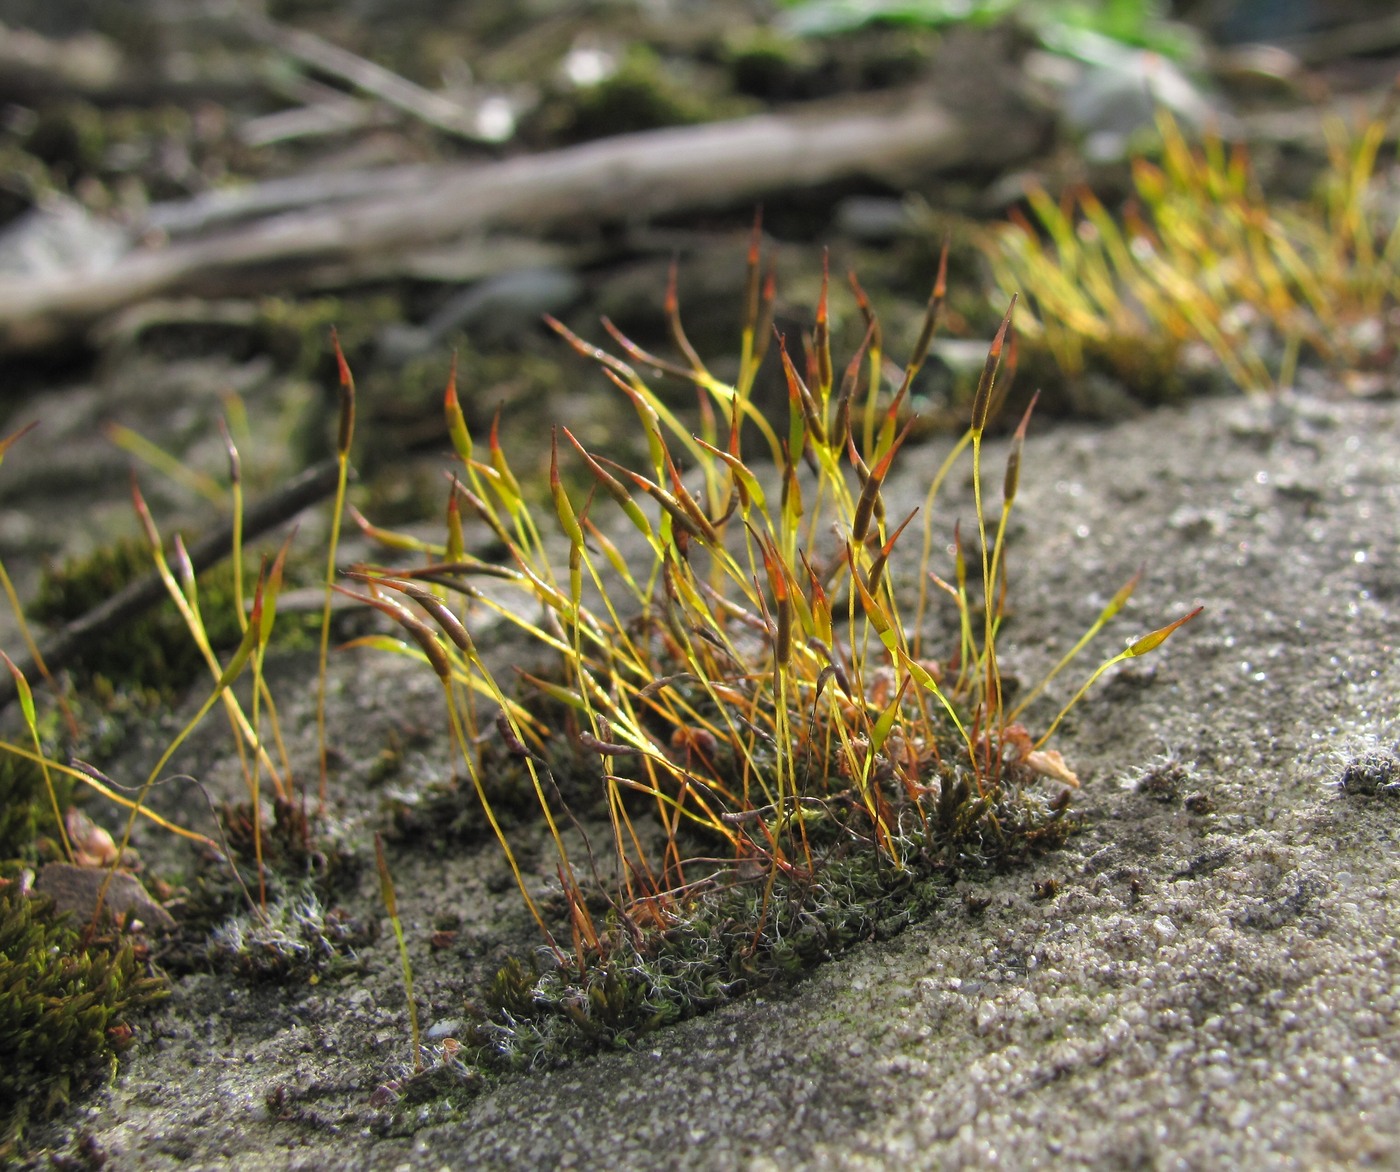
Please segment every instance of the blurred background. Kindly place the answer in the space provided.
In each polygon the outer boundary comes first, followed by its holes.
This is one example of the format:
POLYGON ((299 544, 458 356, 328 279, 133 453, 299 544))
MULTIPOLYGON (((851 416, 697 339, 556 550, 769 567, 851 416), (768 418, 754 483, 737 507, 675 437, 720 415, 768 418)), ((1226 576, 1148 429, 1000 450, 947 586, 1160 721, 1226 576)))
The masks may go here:
MULTIPOLYGON (((0 552, 23 567, 71 555, 133 528, 124 494, 130 464, 169 463, 142 476, 158 508, 196 517, 220 501, 227 475, 219 419, 239 439, 250 493, 269 490, 330 449, 336 388, 328 331, 335 325, 361 386, 358 500, 378 521, 401 523, 441 512, 442 389, 453 353, 471 426, 484 430, 499 410, 503 441, 524 468, 544 469, 544 425, 562 420, 591 445, 628 455, 630 409, 541 319, 551 313, 588 340, 605 341, 601 316, 645 349, 678 359, 663 308, 669 268, 676 263, 681 312, 694 347, 721 377, 736 369, 746 257, 756 207, 778 283, 773 321, 796 351, 812 321, 824 249, 830 256, 834 334, 850 353, 866 329, 845 275, 856 272, 884 326, 886 351, 901 363, 916 336, 943 243, 950 245, 950 300, 943 333, 909 403, 927 434, 962 428, 969 382, 1013 287, 1023 292, 1018 384, 1043 386, 1050 411, 1110 418, 1196 393, 1234 393, 1240 384, 1344 380, 1351 393, 1394 393, 1393 276, 1345 322, 1325 317, 1299 274, 1215 294, 1206 311, 1219 338, 1191 335, 1124 265, 1201 250, 1163 224, 1183 206, 1232 207, 1319 269, 1304 215, 1364 215, 1378 265, 1395 224, 1395 153, 1387 103, 1400 60, 1400 15, 1388 0, 1101 0, 713 0, 451 2, 447 0, 4 0, 0 27, 0 429, 44 420, 12 453, 0 481, 0 552), (1191 143, 1215 137, 1198 170, 1173 166, 1162 126, 1191 143), (1370 148, 1361 194, 1318 194, 1370 148), (1113 291, 1075 302, 1110 261, 1113 291), (1283 305, 1269 318, 1250 299, 1283 305)), ((677 410, 694 408, 694 389, 674 383, 677 410)))

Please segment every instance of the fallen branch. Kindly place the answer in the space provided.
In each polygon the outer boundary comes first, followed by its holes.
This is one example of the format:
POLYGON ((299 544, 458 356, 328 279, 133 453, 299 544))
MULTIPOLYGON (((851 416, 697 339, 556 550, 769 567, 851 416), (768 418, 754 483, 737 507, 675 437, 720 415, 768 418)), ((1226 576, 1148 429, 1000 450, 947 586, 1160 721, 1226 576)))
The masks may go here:
MULTIPOLYGON (((109 314, 147 298, 188 293, 225 296, 264 288, 313 288, 331 272, 337 281, 353 280, 390 254, 512 226, 541 232, 564 223, 642 218, 698 207, 729 206, 757 201, 775 190, 811 187, 863 175, 900 188, 942 170, 973 165, 996 169, 1028 156, 1041 144, 1045 122, 1032 111, 954 113, 923 89, 812 105, 799 112, 622 136, 492 164, 411 168, 412 183, 397 182, 394 169, 348 180, 379 191, 343 203, 307 204, 163 246, 159 242, 136 247, 101 272, 0 278, 0 352, 41 349, 83 332, 109 314)), ((257 206, 257 188, 243 206, 257 206)))

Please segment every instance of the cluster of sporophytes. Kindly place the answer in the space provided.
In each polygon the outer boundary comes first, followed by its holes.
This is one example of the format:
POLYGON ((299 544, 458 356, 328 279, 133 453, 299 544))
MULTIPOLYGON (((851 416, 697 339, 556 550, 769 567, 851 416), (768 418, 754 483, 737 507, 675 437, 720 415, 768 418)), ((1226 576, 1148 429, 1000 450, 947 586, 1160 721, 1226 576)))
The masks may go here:
MULTIPOLYGON (((1011 339, 1013 300, 992 343, 973 399, 971 425, 930 480, 923 505, 898 518, 887 514, 884 488, 911 428, 906 404, 945 305, 945 253, 916 347, 897 386, 886 385, 882 333, 864 292, 851 281, 868 329, 844 371, 833 366, 826 280, 801 360, 781 338, 776 353, 789 398, 786 423, 775 425, 754 404, 753 387, 768 346, 774 289, 754 228, 740 362, 732 386, 709 372, 683 333, 672 283, 666 309, 681 362, 646 353, 609 325, 619 356, 596 348, 554 323, 573 348, 595 360, 635 409, 649 457, 641 472, 620 466, 561 427, 552 436, 547 497, 522 489, 493 429, 481 448, 466 425, 453 378, 445 394, 446 424, 459 464, 450 486, 445 539, 437 546, 362 524, 368 533, 418 565, 337 567, 337 547, 354 433, 355 385, 337 345, 341 385, 333 506, 320 645, 320 807, 327 803, 325 692, 332 587, 390 616, 401 636, 369 635, 355 643, 419 657, 441 681, 453 751, 545 942, 538 961, 508 966, 485 993, 471 1040, 427 1049, 413 1032, 414 1068, 546 1062, 579 1045, 618 1044, 746 989, 796 973, 856 940, 894 930, 932 902, 947 875, 1004 865, 1064 839, 1072 771, 1046 743, 1070 708, 1111 664, 1152 651, 1196 611, 1142 637, 1100 665, 1037 737, 1022 722, 1029 705, 1126 603, 1138 579, 1124 584, 1083 637, 1039 685, 1015 696, 1001 672, 998 639, 1007 614, 1006 542, 1031 407, 1014 430, 995 508, 984 476, 984 436, 1005 395, 1000 369, 1011 339), (523 786, 553 842, 559 891, 545 900, 527 878, 497 811, 503 784, 523 786), (949 565, 935 564, 935 502, 960 459, 971 459, 976 533, 953 526, 949 565), (471 632, 482 617, 507 623, 530 646, 509 679, 491 669, 471 632), (682 379, 697 392, 696 428, 685 426, 640 371, 682 379), (905 536, 923 518, 914 597, 898 573, 905 536), (926 646, 936 605, 954 633, 948 646, 926 646), (469 524, 499 553, 492 560, 467 553, 469 524), (604 808, 596 823, 568 808, 565 791, 604 808)), ((252 917, 227 927, 214 952, 244 959, 249 973, 335 970, 342 926, 293 894, 268 863, 290 856, 279 834, 307 843, 306 784, 295 783, 263 672, 289 545, 264 564, 246 601, 239 457, 230 443, 232 587, 238 646, 221 660, 211 645, 192 558, 178 536, 167 549, 138 490, 132 494, 160 580, 194 640, 213 686, 133 795, 84 763, 59 764, 45 753, 28 681, 10 665, 31 743, 0 748, 38 767, 58 831, 55 854, 76 859, 64 832, 58 784, 82 783, 126 808, 111 865, 123 860, 137 817, 148 818, 230 859, 252 917), (145 801, 188 734, 217 706, 225 709, 247 782, 248 802, 222 845, 158 818, 145 801), (242 699, 231 686, 247 670, 253 678, 242 699)), ((410 1007, 413 983, 392 878, 379 849, 380 890, 398 941, 410 1007)))
MULTIPOLYGON (((343 449, 335 465, 308 470, 288 485, 280 500, 265 501, 245 516, 240 455, 225 429, 233 516, 226 532, 208 535, 230 560, 227 570, 216 579, 213 611, 207 616, 198 564, 214 560, 204 539, 191 550, 178 533, 167 548, 134 477, 130 491, 156 581, 165 592, 195 649, 194 662, 202 665, 214 682, 201 706, 165 749, 132 798, 94 766, 80 760, 59 763, 45 752, 45 738, 27 675, 0 651, 13 682, 13 696, 18 700, 30 744, 0 742, 0 750, 39 767, 60 834, 54 853, 69 864, 79 861, 64 831, 58 789, 79 783, 125 809, 127 817, 118 842, 111 844, 110 857, 115 867, 123 863, 138 816, 233 861, 229 847, 164 819, 146 805, 150 793, 183 743, 215 707, 224 708, 248 790, 247 810, 226 829, 234 839, 245 821, 253 880, 243 894, 261 910, 267 905, 267 877, 264 865, 264 806, 275 812, 276 845, 281 856, 307 853, 306 797, 296 789, 272 694, 262 674, 272 633, 291 540, 289 536, 273 559, 265 558, 250 591, 245 586, 244 523, 260 528, 288 517, 325 481, 336 486, 338 519, 348 475, 348 454, 343 449), (231 687, 247 669, 253 675, 250 702, 241 701, 231 687), (221 659, 218 651, 235 646, 221 659)), ((78 726, 1 564, 0 581, 10 599, 35 672, 43 676, 63 709, 70 737, 78 737, 78 726)), ((61 632, 50 652, 77 628, 86 643, 100 642, 89 621, 101 606, 61 632)), ((125 547, 116 556, 113 571, 126 578, 131 568, 125 547)), ((65 588, 79 599, 90 586, 85 576, 65 588)), ((329 610, 322 620, 322 661, 329 638, 329 610)), ((23 435, 21 431, 0 442, 0 456, 23 435)), ((102 920, 104 887, 93 914, 93 927, 102 920)), ((114 627, 130 618, 126 611, 107 625, 114 627)), ((127 610, 139 610, 139 598, 127 610)), ((244 882, 235 866, 234 880, 244 882)))
POLYGON ((435 546, 365 526, 381 542, 427 559, 414 567, 353 566, 354 596, 392 618, 403 638, 373 635, 357 642, 419 657, 440 679, 455 751, 545 942, 545 966, 507 969, 489 992, 473 1058, 534 1062, 558 1053, 558 1035, 615 1042, 797 968, 875 930, 899 890, 927 900, 931 877, 1003 863, 1063 838, 1072 772, 1046 742, 1070 707, 1111 664, 1152 651, 1196 611, 1141 638, 1100 666, 1037 738, 1021 722, 1027 707, 1129 599, 1131 579, 1043 683, 1013 699, 1001 673, 997 640, 1007 612, 1006 540, 1031 408, 1012 436, 997 509, 987 499, 983 438, 1003 394, 998 377, 1015 307, 1008 309, 986 358, 967 431, 930 481, 923 505, 900 518, 887 514, 884 487, 909 431, 904 404, 937 326, 945 297, 946 253, 916 347, 897 388, 884 386, 881 330, 863 292, 852 282, 868 330, 844 372, 831 358, 826 280, 801 364, 778 338, 789 418, 777 427, 754 406, 751 390, 766 348, 773 292, 754 230, 739 373, 732 386, 709 372, 683 333, 672 282, 666 305, 679 363, 642 350, 605 321, 620 354, 612 354, 551 323, 631 401, 648 446, 649 465, 637 472, 590 450, 564 426, 552 433, 548 506, 532 505, 493 431, 483 451, 466 426, 453 377, 445 394, 446 422, 459 462, 450 490, 445 541, 435 546), (524 874, 493 804, 504 771, 532 790, 554 848, 560 915, 551 919, 524 874), (956 460, 971 454, 976 533, 954 531, 947 581, 934 566, 934 503, 956 460), (475 614, 512 624, 548 664, 499 678, 472 637, 475 614), (681 423, 642 371, 687 381, 698 393, 697 429, 681 423), (901 541, 923 513, 917 596, 903 599, 896 583, 901 541), (592 837, 561 798, 580 787, 602 795, 607 819, 592 837), (923 634, 937 597, 958 631, 949 648, 928 647, 923 634), (476 522, 504 556, 489 561, 466 552, 466 523, 476 522))
MULTIPOLYGON (((117 1053, 128 1045, 133 1034, 124 1020, 130 1010, 159 996, 164 982, 149 977, 132 944, 110 932, 82 931, 54 910, 50 901, 32 894, 33 863, 43 840, 59 841, 68 859, 76 857, 65 814, 72 788, 71 779, 56 775, 40 750, 34 701, 22 674, 4 657, 15 677, 18 694, 33 741, 33 751, 0 751, 0 1053, 6 1057, 0 1070, 0 1163, 11 1158, 29 1125, 51 1118, 77 1094, 113 1071, 117 1053)), ((0 584, 19 614, 13 584, 0 563, 0 584)), ((0 463, 17 436, 0 440, 0 463)))
POLYGON ((1135 196, 1116 220, 1090 190, 1069 189, 1058 203, 1041 188, 1027 193, 1033 220, 1018 213, 988 241, 987 250, 1001 288, 1021 290, 1029 306, 1020 326, 1029 337, 1042 339, 1061 369, 1073 378, 1089 363, 1105 367, 1132 384, 1178 369, 1181 348, 1189 342, 1205 345, 1233 384, 1250 391, 1291 385, 1301 358, 1348 370, 1376 369, 1394 360, 1392 317, 1400 300, 1400 221, 1380 190, 1377 164, 1400 94, 1398 87, 1359 132, 1337 114, 1324 117, 1328 164, 1313 200, 1291 207, 1265 198, 1241 143, 1229 148, 1212 132, 1194 149, 1169 114, 1160 113, 1161 162, 1138 158, 1132 165, 1135 196))
MULTIPOLYGON (((27 1125, 52 1117, 71 1097, 115 1073, 116 1056, 134 1040, 130 1012, 164 994, 166 980, 150 966, 145 945, 107 905, 118 903, 117 869, 130 863, 129 842, 138 816, 229 860, 231 872, 258 921, 238 959, 254 974, 300 968, 314 974, 339 959, 330 953, 358 930, 306 899, 269 909, 262 812, 263 789, 270 782, 278 816, 270 843, 279 862, 308 854, 308 830, 292 791, 289 767, 262 670, 288 547, 261 570, 248 608, 243 595, 242 500, 237 455, 230 444, 234 509, 231 601, 205 625, 194 561, 177 536, 169 557, 140 492, 133 486, 134 499, 156 570, 215 682, 204 704, 168 746, 134 796, 85 761, 59 762, 47 749, 51 719, 41 716, 26 675, 3 651, 28 743, 0 741, 0 1052, 12 1059, 0 1077, 0 1162, 17 1150, 27 1125), (175 752, 210 711, 222 701, 232 726, 250 790, 243 867, 227 847, 164 819, 145 805, 175 752), (86 923, 55 912, 48 898, 34 894, 34 864, 42 862, 102 876, 86 923), (79 784, 125 809, 126 820, 118 841, 77 813, 70 803, 79 784), (229 688, 251 664, 254 680, 250 714, 229 688), (236 648, 224 664, 213 645, 222 622, 233 623, 236 648)), ((0 562, 0 585, 11 602, 34 669, 51 685, 71 738, 78 736, 78 724, 26 621, 8 574, 0 562)), ((110 561, 111 572, 126 578, 132 566, 124 549, 110 561)), ((0 440, 0 459, 22 435, 22 431, 0 440)), ((227 839, 238 843, 241 824, 229 825, 227 839)), ((158 676, 144 682, 169 685, 158 676)))

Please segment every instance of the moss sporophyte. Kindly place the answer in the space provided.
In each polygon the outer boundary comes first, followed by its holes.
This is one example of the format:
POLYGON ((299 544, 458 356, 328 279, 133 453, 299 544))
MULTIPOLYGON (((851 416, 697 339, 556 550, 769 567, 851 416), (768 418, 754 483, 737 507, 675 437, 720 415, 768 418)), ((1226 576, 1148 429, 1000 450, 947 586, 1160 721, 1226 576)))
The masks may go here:
POLYGON ((1031 306, 1024 323, 1027 334, 1045 345, 1063 375, 1074 380, 1090 361, 1112 371, 1136 390, 1181 380, 1181 349, 1190 342, 1207 351, 1232 384, 1249 391, 1292 385, 1301 360, 1320 361, 1362 383, 1393 360, 1394 346, 1383 324, 1400 298, 1400 225, 1380 191, 1384 172, 1378 169, 1400 97, 1400 81, 1358 130, 1334 112, 1321 117, 1328 161, 1311 200, 1291 207, 1265 197, 1242 143, 1230 147, 1214 132, 1194 149, 1168 112, 1158 114, 1162 145, 1160 161, 1138 158, 1133 163, 1134 196, 1117 220, 1088 189, 1068 190, 1058 202, 1039 187, 1027 192, 1030 218, 1014 213, 1013 221, 981 235, 1002 290, 1021 289, 1031 306))
POLYGON ((684 334, 672 276, 665 307, 679 362, 646 352, 604 320, 617 354, 589 344, 555 320, 549 323, 633 404, 650 458, 641 471, 612 462, 561 425, 552 432, 547 483, 554 527, 520 484, 493 428, 482 446, 466 426, 453 373, 444 396, 447 426, 459 464, 450 482, 445 542, 434 546, 361 524, 372 538, 427 559, 416 566, 353 565, 338 589, 391 618, 402 638, 377 633, 355 642, 419 658, 438 676, 455 753, 545 943, 546 966, 510 965, 488 990, 472 1046, 453 1061, 544 1063, 576 1043, 625 1042, 642 1031, 804 966, 925 906, 949 872, 1005 864, 1064 838, 1073 771, 1045 742, 1089 685, 1114 663, 1151 652, 1200 608, 1139 639, 1098 667, 1038 738, 1021 722, 1027 707, 1129 600, 1135 575, 1043 682, 1013 704, 999 666, 998 639, 1007 611, 1006 541, 1033 399, 1012 436, 997 513, 985 501, 983 437, 1006 392, 999 376, 1013 325, 1014 298, 990 347, 973 402, 971 426, 930 480, 922 507, 889 517, 883 488, 910 431, 903 410, 945 304, 946 251, 916 347, 897 386, 883 386, 882 332, 863 292, 851 281, 867 326, 863 343, 841 372, 831 356, 827 277, 801 358, 776 338, 789 409, 784 424, 765 418, 751 395, 770 337, 774 287, 754 228, 738 376, 731 385, 711 374, 684 334), (496 808, 503 772, 531 791, 554 849, 558 915, 550 915, 520 863, 496 808), (968 453, 975 495, 975 537, 954 534, 951 582, 933 569, 934 505, 951 469, 968 453), (488 665, 471 630, 483 613, 512 625, 543 662, 503 679, 488 665), (892 571, 905 533, 923 515, 918 597, 899 598, 892 571), (697 429, 684 425, 641 371, 689 382, 698 393, 697 429), (561 798, 582 779, 607 811, 592 835, 561 798), (957 618, 952 647, 930 648, 922 633, 936 598, 957 618), (465 553, 464 522, 480 523, 504 557, 489 561, 465 553))
MULTIPOLYGON (((324 584, 388 617, 393 627, 349 644, 418 658, 440 681, 454 765, 471 785, 472 819, 490 829, 544 945, 535 959, 508 963, 472 1006, 470 1036, 413 1046, 413 1072, 387 1098, 478 1069, 549 1063, 575 1048, 615 1044, 765 983, 795 975, 854 942, 897 930, 939 899, 950 877, 1010 864, 1064 840, 1075 773, 1046 741, 1090 684, 1114 663, 1153 651, 1197 610, 1140 638, 1099 666, 1037 737, 1025 723, 1032 703, 1129 601, 1134 575, 1041 683, 1016 697, 1001 673, 999 642, 1008 611, 1007 539, 1034 399, 1011 435, 998 508, 989 504, 983 440, 1006 395, 1003 354, 1014 354, 1013 299, 990 347, 973 400, 971 425, 931 476, 919 506, 890 516, 885 486, 911 432, 906 403, 945 306, 946 251, 913 353, 896 382, 886 384, 882 331, 865 293, 851 281, 865 337, 843 369, 834 365, 825 272, 812 331, 799 347, 777 336, 776 363, 787 398, 786 420, 767 419, 752 394, 771 341, 775 284, 754 225, 737 377, 729 384, 707 369, 682 329, 673 274, 664 307, 679 361, 646 352, 605 321, 616 352, 599 349, 552 321, 567 344, 596 364, 636 411, 647 454, 640 470, 618 464, 561 425, 552 432, 546 486, 516 477, 493 423, 483 445, 467 426, 452 374, 443 401, 454 458, 441 543, 379 529, 350 510, 367 535, 410 564, 337 566, 332 543, 324 584), (975 525, 947 525, 934 511, 943 485, 963 458, 971 462, 975 525), (522 806, 535 810, 558 887, 546 891, 514 843, 522 806), (499 675, 476 639, 485 618, 526 646, 499 675), (685 425, 642 372, 687 383, 696 392, 695 428, 685 425), (897 573, 916 519, 922 528, 916 591, 897 573), (498 553, 492 560, 467 552, 471 527, 498 553), (935 606, 953 633, 948 645, 932 645, 935 606), (935 562, 935 534, 952 535, 949 569, 935 562)), ((132 493, 160 579, 193 638, 213 684, 197 712, 128 797, 95 768, 51 759, 24 673, 11 666, 30 741, 2 747, 39 767, 21 829, 51 817, 62 837, 59 785, 94 788, 126 809, 112 865, 124 859, 136 817, 158 822, 228 860, 252 917, 223 931, 214 958, 255 940, 277 963, 243 966, 261 976, 333 967, 339 930, 310 890, 279 870, 312 852, 307 781, 295 781, 263 669, 291 540, 261 569, 245 609, 240 464, 230 442, 235 649, 221 661, 211 644, 191 558, 177 537, 168 552, 139 491, 132 493), (177 749, 216 705, 226 710, 249 795, 221 845, 157 818, 145 802, 177 749), (253 685, 239 694, 232 685, 247 670, 253 685)), ((354 437, 355 380, 336 346, 341 385, 332 533, 340 531, 354 437)), ((377 851, 381 893, 396 934, 410 1003, 413 977, 387 858, 377 851)), ((318 689, 318 740, 327 741, 323 682, 318 689)), ((322 620, 322 680, 331 627, 322 620)), ((73 861, 66 839, 51 849, 73 861)))

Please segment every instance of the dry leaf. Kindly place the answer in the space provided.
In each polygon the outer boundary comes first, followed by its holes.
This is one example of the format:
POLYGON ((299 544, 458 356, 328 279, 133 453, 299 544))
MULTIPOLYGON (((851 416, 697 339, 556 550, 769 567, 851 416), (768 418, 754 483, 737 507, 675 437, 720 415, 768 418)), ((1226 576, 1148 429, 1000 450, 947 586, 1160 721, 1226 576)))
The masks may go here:
POLYGON ((1038 750, 1030 752, 1024 763, 1041 776, 1051 778, 1073 788, 1080 788, 1080 783, 1075 773, 1069 768, 1060 752, 1056 750, 1038 750))

